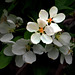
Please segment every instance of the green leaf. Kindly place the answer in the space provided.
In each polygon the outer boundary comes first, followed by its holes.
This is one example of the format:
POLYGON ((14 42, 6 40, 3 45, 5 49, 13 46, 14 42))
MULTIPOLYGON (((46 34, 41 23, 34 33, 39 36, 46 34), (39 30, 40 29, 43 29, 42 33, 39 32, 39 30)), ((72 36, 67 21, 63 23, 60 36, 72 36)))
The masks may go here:
POLYGON ((18 39, 22 38, 22 36, 17 36, 12 40, 16 42, 18 39))
POLYGON ((24 34, 24 39, 30 39, 30 38, 32 34, 33 33, 28 32, 27 30, 24 34))
POLYGON ((8 9, 8 13, 9 12, 15 8, 18 3, 17 4, 16 0, 13 0, 13 2, 8 9))
POLYGON ((69 34, 73 37, 75 37, 75 34, 71 33, 69 34))
POLYGON ((11 61, 13 57, 11 56, 5 56, 3 52, 1 50, 0 55, 0 69, 2 69, 6 67, 11 61))
POLYGON ((61 0, 55 0, 55 5, 57 6, 59 10, 65 9, 69 10, 67 9, 72 10, 74 9, 70 7, 68 6, 70 5, 75 1, 73 0, 71 2, 71 4, 69 0, 63 0, 65 1, 61 0))

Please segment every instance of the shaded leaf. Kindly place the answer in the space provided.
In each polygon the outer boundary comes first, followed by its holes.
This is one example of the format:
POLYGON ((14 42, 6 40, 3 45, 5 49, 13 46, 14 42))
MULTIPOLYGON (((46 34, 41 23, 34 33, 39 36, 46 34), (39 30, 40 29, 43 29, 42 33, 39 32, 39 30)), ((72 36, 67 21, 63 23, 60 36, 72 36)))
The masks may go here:
POLYGON ((14 38, 14 39, 12 40, 16 42, 18 39, 22 38, 22 36, 18 36, 14 38))
POLYGON ((26 39, 30 39, 32 33, 31 33, 27 31, 24 33, 24 38, 26 39))
POLYGON ((5 68, 11 61, 13 57, 11 56, 5 56, 3 52, 0 52, 0 69, 5 68))
POLYGON ((67 9, 71 10, 74 9, 68 6, 70 5, 75 1, 73 0, 71 2, 71 4, 69 0, 63 0, 65 1, 61 0, 55 0, 55 4, 58 8, 60 10, 65 9, 69 10, 67 9))

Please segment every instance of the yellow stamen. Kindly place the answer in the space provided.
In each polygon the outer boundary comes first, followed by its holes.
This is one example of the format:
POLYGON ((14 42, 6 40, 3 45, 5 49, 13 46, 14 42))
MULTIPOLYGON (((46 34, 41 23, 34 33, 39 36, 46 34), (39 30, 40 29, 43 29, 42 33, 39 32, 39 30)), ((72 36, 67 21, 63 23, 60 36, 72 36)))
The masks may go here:
POLYGON ((55 35, 56 39, 60 40, 59 39, 60 35, 56 35, 56 37, 55 35))
POLYGON ((49 18, 48 21, 48 23, 51 23, 52 22, 52 18, 49 18))
POLYGON ((69 50, 68 53, 69 54, 73 52, 72 50, 69 50))
POLYGON ((14 29, 9 29, 10 34, 11 33, 14 32, 14 29))
POLYGON ((59 38, 61 34, 61 32, 60 32, 56 34, 55 37, 55 38, 59 40, 59 38))
POLYGON ((31 47, 29 45, 25 45, 25 46, 27 50, 28 51, 29 51, 31 47))
POLYGON ((44 32, 43 28, 41 27, 40 26, 39 32, 42 33, 44 32))

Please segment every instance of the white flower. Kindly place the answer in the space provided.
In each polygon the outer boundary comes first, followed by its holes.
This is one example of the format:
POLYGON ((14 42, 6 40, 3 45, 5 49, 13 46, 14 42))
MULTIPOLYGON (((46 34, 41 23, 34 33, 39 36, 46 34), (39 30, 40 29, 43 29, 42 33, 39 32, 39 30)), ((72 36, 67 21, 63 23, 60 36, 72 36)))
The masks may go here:
POLYGON ((31 35, 31 41, 32 41, 32 43, 37 44, 40 42, 40 40, 42 40, 42 42, 48 44, 52 43, 52 38, 50 37, 52 35, 54 34, 54 31, 52 27, 49 27, 49 30, 47 30, 48 29, 48 27, 46 26, 46 22, 41 19, 39 19, 37 20, 38 23, 35 23, 35 22, 29 22, 27 23, 27 26, 26 28, 29 32, 36 32, 31 35), (46 33, 46 34, 45 34, 46 33), (49 36, 50 35, 50 36, 49 36))
POLYGON ((54 41, 53 39, 53 43, 59 47, 60 47, 64 45, 70 45, 71 36, 70 35, 68 32, 65 32, 61 34, 57 34, 54 36, 53 37, 54 41))
POLYGON ((56 48, 52 46, 54 45, 50 44, 45 46, 46 52, 48 52, 48 57, 54 60, 58 58, 59 54, 59 50, 56 48))
POLYGON ((8 17, 7 15, 7 20, 11 20, 15 23, 16 27, 20 27, 18 26, 22 25, 23 21, 24 20, 20 17, 18 17, 12 14, 11 13, 8 17))
MULTIPOLYGON (((8 44, 8 45, 4 50, 4 54, 7 56, 14 56, 16 54, 13 54, 12 49, 12 45, 14 44, 8 44)), ((16 66, 21 67, 22 67, 25 62, 24 63, 23 59, 21 55, 17 55, 15 58, 15 60, 16 66)))
POLYGON ((30 45, 30 40, 26 40, 22 38, 23 39, 20 39, 17 41, 16 42, 12 47, 12 52, 16 55, 22 55, 24 62, 32 64, 32 63, 36 61, 36 57, 35 53, 38 54, 43 54, 44 50, 43 52, 44 48, 39 44, 37 46, 35 45, 32 47, 30 45), (33 50, 32 52, 31 47, 33 50), (38 51, 37 49, 38 47, 38 51))
POLYGON ((62 52, 60 53, 62 53, 60 59, 60 63, 63 64, 65 58, 66 63, 71 64, 72 64, 72 52, 73 52, 70 48, 69 46, 63 46, 58 49, 62 52))
POLYGON ((48 14, 46 10, 41 10, 39 13, 39 18, 43 19, 44 20, 49 22, 50 24, 53 20, 55 23, 60 23, 61 22, 65 19, 65 15, 62 13, 57 14, 58 12, 58 11, 57 7, 53 6, 54 7, 51 7, 50 11, 49 9, 50 18, 48 18, 48 14))
POLYGON ((2 22, 0 25, 0 33, 2 34, 11 33, 9 32, 14 32, 15 27, 16 27, 15 23, 11 20, 7 20, 7 22, 2 22))
POLYGON ((53 39, 53 43, 59 47, 59 51, 62 53, 60 59, 60 63, 63 64, 64 62, 64 58, 66 62, 66 63, 71 64, 72 64, 72 53, 71 55, 72 51, 70 47, 71 44, 70 43, 71 37, 69 33, 65 32, 61 34, 57 34, 54 36, 53 37, 54 41, 53 39), (55 40, 55 38, 56 38, 56 39, 55 40))
POLYGON ((55 23, 60 23, 61 22, 65 19, 65 15, 62 13, 57 14, 58 10, 57 7, 54 6, 49 10, 50 18, 48 18, 48 14, 46 10, 41 10, 39 13, 39 18, 45 21, 47 25, 50 24, 49 26, 53 28, 55 34, 56 33, 60 31, 62 31, 62 29, 55 23), (54 23, 51 22, 54 21, 54 23))
POLYGON ((22 25, 23 21, 24 20, 20 17, 14 16, 16 15, 10 14, 8 16, 8 11, 4 9, 3 11, 4 13, 2 15, 1 19, 1 23, 5 21, 8 22, 8 21, 12 21, 14 23, 16 27, 20 27, 18 26, 22 25))
MULTIPOLYGON (((12 31, 13 33, 16 26, 15 23, 11 20, 6 20, 8 21, 4 21, 0 23, 0 32, 2 35, 2 37, 0 39, 1 42, 6 42, 4 43, 8 42, 12 42, 9 40, 13 39, 12 31)), ((6 13, 6 15, 7 15, 7 14, 6 13)))
POLYGON ((66 63, 71 64, 72 64, 72 55, 65 55, 61 54, 60 61, 61 64, 65 63, 64 62, 64 58, 66 62, 66 63))

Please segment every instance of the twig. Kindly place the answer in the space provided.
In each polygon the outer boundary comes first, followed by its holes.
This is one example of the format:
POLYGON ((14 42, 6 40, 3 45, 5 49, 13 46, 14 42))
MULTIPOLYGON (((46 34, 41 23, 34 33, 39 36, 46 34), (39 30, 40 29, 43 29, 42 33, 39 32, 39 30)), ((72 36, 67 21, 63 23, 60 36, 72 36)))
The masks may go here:
POLYGON ((55 74, 56 75, 61 75, 62 73, 63 68, 67 65, 65 63, 63 64, 59 64, 59 66, 55 74))
POLYGON ((17 75, 19 75, 22 71, 27 65, 28 64, 24 64, 24 66, 20 68, 16 74, 17 75))

